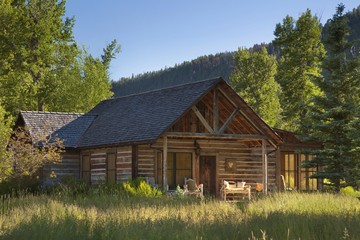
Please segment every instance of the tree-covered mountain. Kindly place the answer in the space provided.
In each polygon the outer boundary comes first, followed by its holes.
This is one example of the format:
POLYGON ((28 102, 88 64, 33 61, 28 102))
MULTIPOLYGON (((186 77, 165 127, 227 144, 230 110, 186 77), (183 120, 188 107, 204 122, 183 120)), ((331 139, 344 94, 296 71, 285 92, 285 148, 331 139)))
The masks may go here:
MULTIPOLYGON (((189 82, 197 81, 210 78, 221 76, 228 82, 229 77, 234 68, 233 56, 236 52, 225 52, 212 55, 208 55, 199 57, 191 61, 187 61, 169 68, 159 70, 137 75, 127 78, 122 78, 118 81, 112 82, 112 90, 114 93, 114 97, 117 97, 162 88, 189 82)), ((349 41, 356 41, 352 50, 353 53, 359 53, 360 45, 360 6, 346 14, 351 31, 349 38, 349 41)), ((252 51, 256 51, 264 47, 266 47, 269 54, 277 54, 279 52, 272 43, 267 44, 263 43, 261 44, 257 44, 252 47, 252 51)), ((324 29, 323 35, 326 35, 325 26, 324 29)))
POLYGON ((227 80, 233 68, 233 53, 226 52, 212 55, 203 56, 189 62, 184 62, 175 66, 157 71, 149 72, 128 78, 122 78, 120 81, 112 83, 113 90, 115 97, 162 88, 185 83, 221 76, 227 80))
MULTIPOLYGON (((226 52, 213 55, 208 55, 199 57, 189 62, 187 61, 169 68, 163 69, 156 71, 149 72, 128 78, 122 78, 118 81, 112 83, 112 89, 114 93, 114 97, 118 97, 146 91, 168 87, 185 83, 208 79, 221 76, 227 81, 229 81, 229 77, 234 68, 233 56, 236 52, 226 52)), ((266 47, 269 53, 274 53, 274 49, 272 44, 267 44, 264 43, 260 44, 256 44, 251 48, 255 51, 259 50, 263 47, 266 47)))

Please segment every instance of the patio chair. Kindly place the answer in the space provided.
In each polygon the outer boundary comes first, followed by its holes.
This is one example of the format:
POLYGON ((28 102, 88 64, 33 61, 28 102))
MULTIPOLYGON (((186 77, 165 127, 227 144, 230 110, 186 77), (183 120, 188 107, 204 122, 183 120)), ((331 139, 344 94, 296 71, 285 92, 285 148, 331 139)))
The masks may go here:
POLYGON ((228 195, 231 195, 234 200, 235 196, 236 195, 243 196, 247 196, 248 200, 251 200, 251 189, 250 185, 246 185, 246 182, 240 181, 242 182, 229 181, 223 180, 223 184, 220 190, 220 195, 223 200, 227 201, 228 199, 228 195))
POLYGON ((194 180, 190 178, 186 179, 185 177, 184 194, 184 195, 188 196, 192 196, 201 197, 199 198, 203 199, 203 184, 201 184, 197 185, 195 181, 196 180, 194 180))

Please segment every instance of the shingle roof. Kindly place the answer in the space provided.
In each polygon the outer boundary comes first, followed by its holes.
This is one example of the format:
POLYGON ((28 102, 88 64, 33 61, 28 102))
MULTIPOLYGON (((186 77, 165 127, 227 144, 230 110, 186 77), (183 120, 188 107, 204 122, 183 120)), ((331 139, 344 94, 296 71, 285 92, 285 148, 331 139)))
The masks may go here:
POLYGON ((89 114, 98 116, 83 135, 80 140, 78 147, 85 147, 124 144, 126 144, 155 141, 164 132, 183 114, 195 103, 218 83, 225 80, 221 78, 214 79, 191 83, 163 89, 106 100, 97 105, 89 114))
POLYGON ((48 134, 52 133, 57 134, 59 138, 63 139, 66 147, 75 148, 101 147, 115 145, 127 145, 154 142, 194 105, 199 101, 217 85, 221 86, 234 98, 237 105, 241 107, 246 113, 262 130, 267 135, 279 143, 281 139, 244 101, 221 77, 213 79, 190 83, 176 86, 107 100, 103 101, 97 105, 87 114, 47 112, 33 112, 23 111, 21 114, 32 136, 36 136, 44 133, 48 134))
POLYGON ((50 112, 23 111, 22 111, 21 110, 20 115, 24 121, 25 125, 29 131, 31 136, 37 138, 41 136, 47 136, 51 134, 58 137, 63 140, 66 147, 72 148, 76 146, 81 136, 95 118, 97 116, 78 114, 80 113, 72 113, 50 112))

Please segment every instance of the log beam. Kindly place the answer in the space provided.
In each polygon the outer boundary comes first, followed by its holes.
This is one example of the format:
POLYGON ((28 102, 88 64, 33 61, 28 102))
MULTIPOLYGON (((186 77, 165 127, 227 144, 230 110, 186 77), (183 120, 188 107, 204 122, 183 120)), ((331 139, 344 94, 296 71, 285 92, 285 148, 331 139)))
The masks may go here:
POLYGON ((213 102, 214 106, 213 107, 213 124, 214 132, 217 132, 219 128, 219 107, 218 96, 218 92, 217 88, 214 88, 214 95, 213 102))
POLYGON ((193 111, 200 121, 202 123, 209 133, 213 133, 214 131, 203 116, 195 105, 194 107, 193 105, 192 109, 193 111))
POLYGON ((163 145, 163 173, 162 171, 163 177, 163 190, 166 191, 168 190, 167 177, 167 165, 168 151, 167 136, 164 136, 163 145))
POLYGON ((223 125, 218 131, 219 134, 224 133, 224 132, 227 127, 231 122, 239 111, 241 109, 237 108, 236 108, 230 116, 223 125))
POLYGON ((263 139, 262 142, 262 158, 263 176, 263 193, 266 194, 267 194, 268 190, 268 161, 266 152, 266 140, 263 139))
POLYGON ((179 132, 170 132, 166 133, 167 138, 168 137, 177 138, 185 138, 206 139, 224 139, 245 140, 259 140, 268 139, 268 137, 263 135, 255 134, 230 134, 208 133, 199 133, 179 132))

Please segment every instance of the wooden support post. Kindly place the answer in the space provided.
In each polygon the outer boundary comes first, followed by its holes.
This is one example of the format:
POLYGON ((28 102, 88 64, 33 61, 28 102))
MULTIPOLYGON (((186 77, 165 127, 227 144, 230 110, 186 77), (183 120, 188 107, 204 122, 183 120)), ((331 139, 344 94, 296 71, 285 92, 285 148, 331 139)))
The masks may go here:
POLYGON ((219 115, 218 98, 218 92, 217 88, 214 88, 214 100, 213 117, 213 124, 214 132, 218 132, 219 128, 219 115))
POLYGON ((164 136, 163 143, 163 187, 164 191, 166 191, 168 190, 167 179, 167 161, 168 155, 167 136, 164 136))
POLYGON ((133 145, 132 148, 132 179, 136 179, 138 176, 138 147, 135 145, 133 145))
POLYGON ((266 140, 263 139, 262 142, 262 160, 263 178, 263 193, 266 194, 267 194, 268 186, 268 164, 266 152, 266 140))

